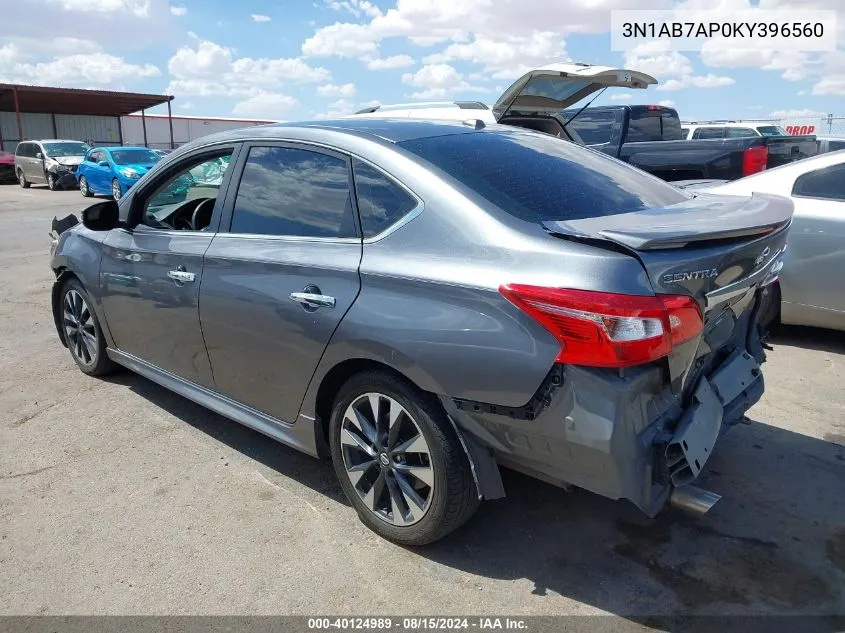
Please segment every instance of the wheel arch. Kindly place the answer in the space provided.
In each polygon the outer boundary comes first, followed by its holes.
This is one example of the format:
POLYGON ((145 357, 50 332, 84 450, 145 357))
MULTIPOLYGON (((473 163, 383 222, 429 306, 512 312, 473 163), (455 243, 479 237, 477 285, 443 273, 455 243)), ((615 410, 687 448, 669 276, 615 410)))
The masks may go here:
POLYGON ((384 361, 371 358, 348 358, 335 364, 323 374, 314 390, 313 409, 317 451, 321 458, 326 459, 330 458, 329 439, 330 416, 336 396, 343 385, 353 376, 366 371, 381 371, 395 376, 408 383, 427 397, 446 415, 463 449, 469 463, 479 498, 493 499, 505 496, 503 486, 497 464, 491 450, 484 447, 470 434, 458 426, 442 405, 441 398, 434 393, 423 388, 402 371, 384 361))

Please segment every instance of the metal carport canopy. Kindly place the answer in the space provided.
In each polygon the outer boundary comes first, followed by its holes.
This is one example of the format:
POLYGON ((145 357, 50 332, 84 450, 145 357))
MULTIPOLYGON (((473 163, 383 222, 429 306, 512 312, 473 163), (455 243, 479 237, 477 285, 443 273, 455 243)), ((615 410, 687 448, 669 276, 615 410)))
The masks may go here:
MULTIPOLYGON (((174 96, 69 88, 62 88, 0 83, 0 111, 16 112, 19 141, 24 139, 24 131, 20 116, 21 112, 74 115, 95 115, 119 117, 139 111, 143 114, 145 110, 151 107, 166 103, 170 120, 171 149, 174 145, 173 136, 171 102, 174 96)), ((146 126, 144 121, 144 133, 146 145, 146 126)), ((0 148, 3 142, 0 135, 0 148)))

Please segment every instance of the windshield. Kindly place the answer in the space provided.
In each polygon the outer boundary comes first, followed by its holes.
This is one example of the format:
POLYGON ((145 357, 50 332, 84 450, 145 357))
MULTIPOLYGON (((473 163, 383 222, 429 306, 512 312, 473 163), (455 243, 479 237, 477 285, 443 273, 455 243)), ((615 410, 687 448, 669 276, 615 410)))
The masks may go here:
POLYGON ((760 126, 756 128, 759 133, 763 136, 790 136, 782 127, 778 126, 760 126))
POLYGON ((66 143, 44 143, 42 144, 47 156, 56 158, 59 157, 84 156, 90 147, 84 143, 70 142, 66 143))
POLYGON ((547 135, 514 130, 506 131, 458 134, 410 140, 398 144, 438 168, 512 216, 531 222, 578 219, 611 215, 667 206, 689 199, 689 195, 654 177, 603 154, 547 135))
POLYGON ((118 165, 137 164, 147 164, 156 163, 162 157, 152 150, 144 149, 127 149, 125 150, 113 150, 110 152, 113 162, 118 165))

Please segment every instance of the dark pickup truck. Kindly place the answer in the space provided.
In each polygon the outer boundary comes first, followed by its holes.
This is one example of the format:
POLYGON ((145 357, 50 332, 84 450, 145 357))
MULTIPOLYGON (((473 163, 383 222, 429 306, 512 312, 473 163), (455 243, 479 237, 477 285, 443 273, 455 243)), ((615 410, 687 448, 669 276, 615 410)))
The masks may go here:
POLYGON ((586 145, 620 159, 667 181, 698 179, 732 180, 816 154, 819 148, 814 136, 783 136, 688 140, 682 140, 681 124, 677 113, 674 109, 657 105, 590 107, 580 111, 575 107, 553 116, 511 114, 502 118, 499 122, 545 131, 586 145), (561 124, 574 117, 563 129, 561 124))

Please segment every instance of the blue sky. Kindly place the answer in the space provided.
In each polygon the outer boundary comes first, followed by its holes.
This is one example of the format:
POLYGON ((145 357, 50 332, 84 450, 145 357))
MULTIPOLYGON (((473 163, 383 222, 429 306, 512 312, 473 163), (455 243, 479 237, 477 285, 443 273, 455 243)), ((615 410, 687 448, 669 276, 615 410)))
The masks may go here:
POLYGON ((514 79, 532 67, 566 59, 608 65, 621 65, 656 75, 662 86, 644 91, 608 90, 595 104, 658 103, 675 106, 683 118, 748 118, 787 114, 813 116, 830 113, 845 115, 845 2, 834 0, 561 0, 293 0, 278 1, 168 0, 17 0, 22 9, 0 22, 0 82, 127 90, 174 94, 174 114, 292 120, 345 114, 366 105, 416 100, 477 99, 491 104, 514 79), (632 8, 742 9, 752 5, 768 8, 839 9, 839 51, 826 53, 803 53, 756 50, 710 50, 680 53, 651 48, 625 53, 610 51, 609 10, 632 8))

